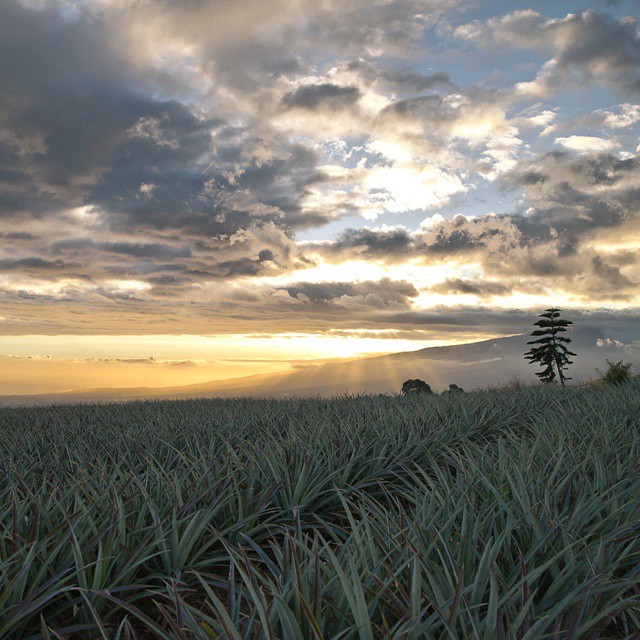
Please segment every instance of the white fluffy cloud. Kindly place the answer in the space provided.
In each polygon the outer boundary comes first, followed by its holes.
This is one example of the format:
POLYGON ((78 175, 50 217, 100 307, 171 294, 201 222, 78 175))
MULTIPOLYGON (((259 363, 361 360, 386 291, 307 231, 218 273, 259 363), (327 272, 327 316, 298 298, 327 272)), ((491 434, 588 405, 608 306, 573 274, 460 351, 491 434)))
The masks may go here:
POLYGON ((581 152, 599 152, 613 150, 621 145, 615 140, 601 138, 596 136, 591 136, 573 135, 566 137, 559 137, 555 139, 555 143, 569 150, 581 152))

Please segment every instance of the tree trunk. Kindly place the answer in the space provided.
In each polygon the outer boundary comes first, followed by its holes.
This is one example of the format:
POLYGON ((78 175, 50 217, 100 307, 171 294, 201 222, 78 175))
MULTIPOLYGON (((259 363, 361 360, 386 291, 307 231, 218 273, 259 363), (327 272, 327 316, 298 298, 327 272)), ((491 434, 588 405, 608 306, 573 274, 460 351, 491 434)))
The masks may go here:
POLYGON ((560 382, 563 387, 565 386, 565 382, 561 367, 561 363, 560 363, 554 334, 552 334, 552 342, 554 354, 554 358, 558 372, 560 382))

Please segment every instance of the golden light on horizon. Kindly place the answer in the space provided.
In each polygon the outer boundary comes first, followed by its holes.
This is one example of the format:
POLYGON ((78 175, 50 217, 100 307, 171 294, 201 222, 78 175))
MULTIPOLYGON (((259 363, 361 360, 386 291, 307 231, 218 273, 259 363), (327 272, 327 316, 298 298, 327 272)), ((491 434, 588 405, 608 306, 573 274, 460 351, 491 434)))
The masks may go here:
POLYGON ((47 336, 0 336, 0 386, 6 394, 49 393, 87 388, 172 387, 289 371, 295 366, 356 359, 363 357, 468 342, 468 337, 453 339, 407 339, 391 337, 388 331, 356 331, 349 337, 339 335, 287 334, 198 336, 194 335, 79 336, 69 335, 47 336))

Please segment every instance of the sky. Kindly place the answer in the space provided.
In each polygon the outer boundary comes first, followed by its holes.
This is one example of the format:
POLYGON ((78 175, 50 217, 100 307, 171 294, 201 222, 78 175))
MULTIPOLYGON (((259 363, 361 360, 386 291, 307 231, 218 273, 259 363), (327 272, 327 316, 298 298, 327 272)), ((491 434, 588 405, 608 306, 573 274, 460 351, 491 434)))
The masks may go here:
POLYGON ((0 4, 0 393, 37 393, 92 386, 171 386, 280 370, 306 362, 459 343, 529 331, 536 314, 550 306, 562 306, 576 323, 615 327, 614 340, 631 337, 640 317, 640 3, 634 1, 330 0, 3 0, 0 4))

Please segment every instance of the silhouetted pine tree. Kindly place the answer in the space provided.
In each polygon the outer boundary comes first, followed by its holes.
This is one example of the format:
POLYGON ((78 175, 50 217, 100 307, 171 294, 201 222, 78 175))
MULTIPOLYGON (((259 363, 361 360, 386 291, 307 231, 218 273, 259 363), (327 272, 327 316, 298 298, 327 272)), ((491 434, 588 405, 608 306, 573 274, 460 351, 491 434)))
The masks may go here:
POLYGON ((571 339, 560 334, 566 331, 567 326, 574 324, 570 321, 560 318, 560 309, 552 308, 546 310, 534 324, 540 328, 532 332, 530 336, 538 338, 527 343, 531 345, 540 345, 531 348, 524 357, 532 363, 539 363, 543 370, 535 374, 544 382, 554 382, 557 375, 563 387, 566 381, 571 379, 564 375, 563 370, 573 363, 569 357, 577 355, 567 348, 566 344, 570 343, 571 339))

